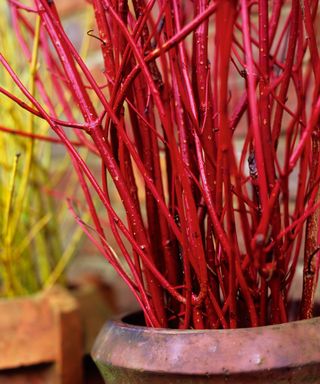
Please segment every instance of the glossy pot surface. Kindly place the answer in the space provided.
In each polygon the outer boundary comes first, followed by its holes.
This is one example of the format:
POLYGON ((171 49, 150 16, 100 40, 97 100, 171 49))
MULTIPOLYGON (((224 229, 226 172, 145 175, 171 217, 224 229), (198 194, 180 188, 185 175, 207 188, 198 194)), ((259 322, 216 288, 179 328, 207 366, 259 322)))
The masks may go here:
POLYGON ((207 330, 201 331, 191 330, 183 331, 168 329, 156 329, 140 326, 131 325, 120 321, 109 321, 102 329, 97 339, 92 352, 92 356, 104 377, 106 383, 121 384, 160 384, 164 383, 185 384, 215 383, 252 384, 265 383, 272 384, 283 383, 297 384, 303 383, 307 384, 320 383, 320 316, 309 320, 297 321, 279 325, 254 328, 245 328, 233 330, 207 330))

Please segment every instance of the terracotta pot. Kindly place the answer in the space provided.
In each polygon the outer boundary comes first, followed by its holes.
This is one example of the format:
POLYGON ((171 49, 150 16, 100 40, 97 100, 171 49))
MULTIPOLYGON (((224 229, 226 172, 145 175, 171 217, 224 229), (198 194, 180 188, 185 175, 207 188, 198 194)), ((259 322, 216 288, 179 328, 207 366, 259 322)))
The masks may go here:
POLYGON ((0 384, 73 384, 82 382, 82 363, 83 351, 82 328, 79 316, 78 305, 75 299, 65 290, 60 287, 55 287, 49 291, 26 297, 11 299, 0 299, 0 384))
POLYGON ((92 356, 105 379, 105 383, 128 384, 156 384, 167 383, 182 384, 211 383, 256 384, 260 383, 277 384, 320 383, 320 317, 273 326, 232 330, 210 330, 200 331, 192 330, 182 331, 167 329, 154 329, 142 326, 131 325, 132 318, 128 317, 125 321, 108 321, 100 333, 93 348, 92 356))

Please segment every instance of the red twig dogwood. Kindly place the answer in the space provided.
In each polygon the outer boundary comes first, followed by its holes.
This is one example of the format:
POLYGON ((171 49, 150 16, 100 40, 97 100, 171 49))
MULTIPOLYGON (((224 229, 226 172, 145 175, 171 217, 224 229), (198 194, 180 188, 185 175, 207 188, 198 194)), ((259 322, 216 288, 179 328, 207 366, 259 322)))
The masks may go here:
POLYGON ((70 155, 90 211, 94 228, 83 222, 72 203, 70 208, 79 224, 132 290, 144 311, 147 325, 158 327, 197 328, 228 328, 274 324, 288 321, 289 292, 300 256, 303 261, 303 282, 299 318, 312 318, 319 265, 320 96, 320 69, 317 36, 318 0, 256 0, 187 0, 183 1, 161 0, 90 0, 96 23, 82 38, 100 45, 100 71, 92 68, 80 54, 65 30, 54 2, 46 0, 9 1, 13 26, 27 63, 37 16, 41 21, 40 54, 36 79, 37 93, 34 97, 2 53, 0 60, 24 96, 13 95, 1 87, 0 92, 48 123, 70 155), (51 84, 42 82, 42 70, 51 77, 51 84), (99 159, 100 172, 92 163, 91 158, 99 159), (88 158, 82 155, 82 147, 88 148, 88 158), (116 250, 110 246, 110 238, 118 244, 116 250))

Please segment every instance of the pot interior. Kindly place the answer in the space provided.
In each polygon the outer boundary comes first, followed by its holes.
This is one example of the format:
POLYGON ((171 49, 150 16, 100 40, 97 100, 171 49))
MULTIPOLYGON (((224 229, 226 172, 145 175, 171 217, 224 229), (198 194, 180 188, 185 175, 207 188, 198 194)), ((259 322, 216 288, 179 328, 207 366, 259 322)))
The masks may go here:
MULTIPOLYGON (((130 325, 141 326, 146 326, 146 324, 144 316, 142 311, 138 311, 124 316, 121 320, 125 323, 130 325)), ((289 304, 288 313, 290 322, 293 321, 299 320, 298 318, 300 303, 299 301, 291 301, 289 304)), ((319 317, 320 315, 320 303, 319 301, 315 304, 314 309, 314 317, 319 317)), ((241 324, 243 325, 238 328, 244 328, 249 327, 249 323, 241 324)), ((176 324, 171 324, 171 328, 176 328, 176 324)))

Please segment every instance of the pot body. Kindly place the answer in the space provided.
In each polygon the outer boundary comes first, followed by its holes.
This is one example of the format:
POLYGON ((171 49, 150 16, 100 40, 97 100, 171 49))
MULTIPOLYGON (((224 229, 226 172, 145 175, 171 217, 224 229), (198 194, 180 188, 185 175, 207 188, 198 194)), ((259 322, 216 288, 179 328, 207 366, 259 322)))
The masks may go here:
POLYGON ((64 289, 57 286, 47 291, 43 291, 37 294, 25 297, 0 300, 0 384, 30 384, 34 383, 59 384, 65 384, 82 383, 82 362, 83 356, 82 343, 82 326, 80 321, 78 304, 72 295, 64 289))
POLYGON ((131 325, 120 321, 109 321, 102 329, 93 348, 92 355, 107 384, 157 384, 168 383, 177 384, 224 383, 240 384, 277 383, 304 384, 320 383, 320 317, 278 325, 253 328, 245 328, 234 330, 206 330, 202 331, 190 330, 185 331, 166 329, 156 329, 140 326, 131 325))

